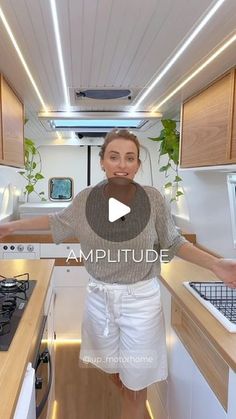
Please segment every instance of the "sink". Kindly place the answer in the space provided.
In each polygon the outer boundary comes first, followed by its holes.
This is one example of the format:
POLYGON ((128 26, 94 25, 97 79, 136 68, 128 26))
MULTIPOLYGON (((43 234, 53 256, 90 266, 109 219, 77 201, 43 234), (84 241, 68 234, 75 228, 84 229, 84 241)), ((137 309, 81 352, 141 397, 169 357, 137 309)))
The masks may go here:
POLYGON ((228 331, 232 333, 236 333, 236 289, 232 289, 228 287, 221 281, 214 281, 196 282, 184 282, 183 284, 194 297, 219 321, 228 331))
POLYGON ((8 184, 2 191, 1 195, 0 196, 0 220, 6 219, 8 217, 13 214, 13 188, 11 184, 8 184))
POLYGON ((19 210, 20 218, 27 218, 39 216, 46 215, 60 211, 67 207, 70 203, 71 202, 58 202, 46 201, 48 202, 32 203, 27 203, 20 205, 19 210))

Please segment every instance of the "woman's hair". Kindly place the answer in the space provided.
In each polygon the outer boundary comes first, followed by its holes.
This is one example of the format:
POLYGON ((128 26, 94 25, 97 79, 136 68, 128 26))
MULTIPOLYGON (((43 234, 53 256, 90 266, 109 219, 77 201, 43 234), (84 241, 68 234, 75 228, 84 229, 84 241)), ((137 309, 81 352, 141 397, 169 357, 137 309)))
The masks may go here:
POLYGON ((132 141, 136 146, 138 154, 138 159, 139 163, 141 163, 140 158, 140 144, 138 139, 136 135, 126 129, 113 129, 112 131, 108 132, 104 140, 104 142, 99 153, 100 158, 103 159, 104 157, 105 152, 106 148, 110 142, 114 141, 113 140, 121 138, 127 140, 132 141))

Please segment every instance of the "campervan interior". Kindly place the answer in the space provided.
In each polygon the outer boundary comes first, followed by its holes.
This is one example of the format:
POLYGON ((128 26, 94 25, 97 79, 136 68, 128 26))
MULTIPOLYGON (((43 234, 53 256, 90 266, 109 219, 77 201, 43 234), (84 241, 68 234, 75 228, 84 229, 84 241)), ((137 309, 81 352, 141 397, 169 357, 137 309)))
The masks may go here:
MULTIPOLYGON (((11 221, 58 213, 69 206, 78 193, 88 187, 94 187, 105 180, 99 156, 105 135, 112 129, 127 129, 137 135, 141 145, 141 166, 135 178, 138 184, 158 189, 164 197, 177 229, 193 244, 220 258, 235 259, 235 238, 236 106, 236 0, 78 0, 0 0, 0 227, 11 221), (170 161, 162 143, 163 120, 175 125, 174 133, 167 130, 170 142, 178 139, 178 161, 170 161)), ((79 360, 82 321, 89 276, 79 255, 81 251, 79 240, 69 239, 56 245, 49 230, 39 231, 35 230, 17 231, 0 239, 0 418, 105 419, 121 419, 121 392, 104 372, 88 364, 86 369, 79 360), (2 303, 1 279, 17 277, 30 280, 28 300, 17 308, 21 316, 18 327, 11 326, 11 341, 4 341, 8 324, 2 312, 11 302, 2 303)), ((216 295, 216 300, 226 301, 226 315, 213 301, 202 304, 202 292, 197 285, 192 289, 191 282, 215 280, 211 272, 175 258, 170 264, 163 264, 159 282, 165 319, 169 375, 167 379, 153 384, 147 389, 146 418, 165 419, 236 419, 236 392, 236 295, 221 287, 209 293, 216 295)))

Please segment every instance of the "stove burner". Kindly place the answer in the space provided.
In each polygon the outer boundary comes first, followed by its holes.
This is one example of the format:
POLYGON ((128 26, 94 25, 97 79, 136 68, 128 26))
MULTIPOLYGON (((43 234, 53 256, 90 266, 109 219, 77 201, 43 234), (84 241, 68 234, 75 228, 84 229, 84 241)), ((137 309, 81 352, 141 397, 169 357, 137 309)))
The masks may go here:
POLYGON ((14 278, 9 278, 2 280, 0 283, 2 288, 8 288, 15 287, 17 283, 17 280, 14 278))
POLYGON ((29 287, 29 275, 30 274, 26 273, 24 274, 15 276, 11 278, 7 278, 1 275, 0 276, 0 277, 4 278, 0 281, 0 293, 3 294, 16 293, 21 292, 25 293, 26 291, 29 287), (18 278, 26 275, 26 279, 23 280, 18 278))
POLYGON ((6 298, 5 298, 2 304, 2 314, 9 313, 9 316, 15 310, 16 306, 16 297, 8 297, 6 298))
POLYGON ((10 331, 10 319, 0 319, 0 336, 2 336, 9 333, 10 331))
POLYGON ((25 274, 13 276, 14 277, 5 277, 0 274, 0 351, 8 350, 26 306, 29 299, 36 284, 36 280, 29 280, 29 274, 25 272, 25 274))

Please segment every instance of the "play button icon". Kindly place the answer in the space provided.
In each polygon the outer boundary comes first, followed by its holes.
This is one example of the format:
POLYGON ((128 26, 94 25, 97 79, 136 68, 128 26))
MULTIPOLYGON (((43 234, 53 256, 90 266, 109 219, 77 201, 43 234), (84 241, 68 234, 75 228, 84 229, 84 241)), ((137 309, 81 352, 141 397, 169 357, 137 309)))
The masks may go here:
POLYGON ((96 185, 90 190, 85 203, 86 219, 93 232, 102 239, 113 242, 125 242, 133 239, 139 235, 144 229, 149 221, 151 209, 148 195, 142 186, 130 179, 126 179, 118 177, 114 177, 101 182, 96 185))
POLYGON ((129 206, 126 205, 114 198, 109 198, 109 205, 108 214, 108 218, 110 222, 113 222, 123 217, 129 213, 130 213, 131 210, 129 206))

